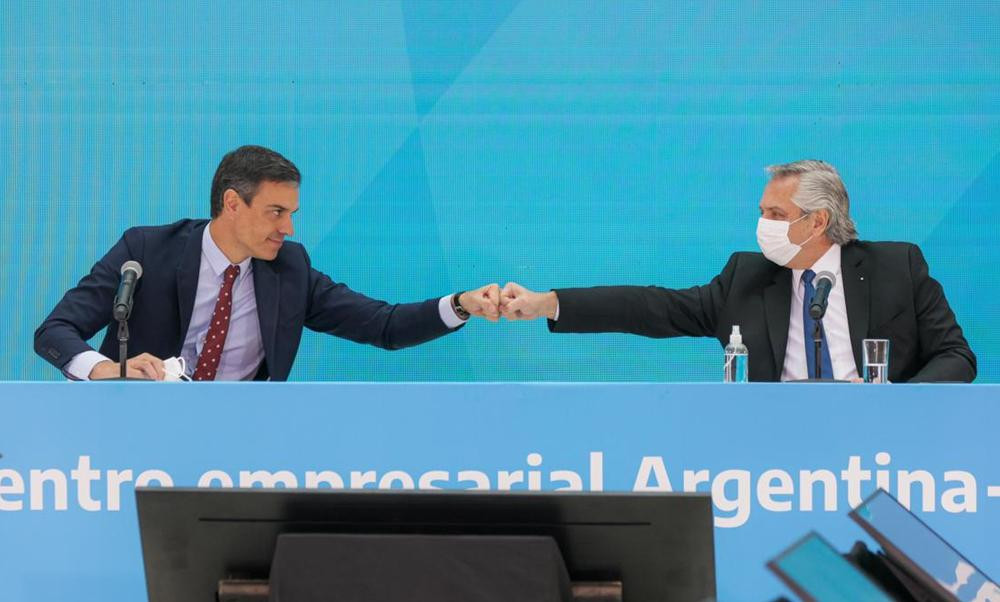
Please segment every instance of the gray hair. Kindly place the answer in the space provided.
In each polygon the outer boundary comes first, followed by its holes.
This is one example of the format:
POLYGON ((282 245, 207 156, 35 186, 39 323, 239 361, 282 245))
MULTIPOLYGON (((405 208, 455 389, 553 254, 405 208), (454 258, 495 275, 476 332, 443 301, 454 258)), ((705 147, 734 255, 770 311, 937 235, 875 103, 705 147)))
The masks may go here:
POLYGON ((803 160, 785 164, 771 165, 766 168, 774 179, 792 176, 798 176, 798 187, 791 201, 806 213, 810 213, 820 210, 826 210, 829 215, 829 224, 825 234, 833 243, 844 245, 858 238, 855 224, 849 213, 849 198, 845 187, 836 169, 826 162, 817 160, 803 160))

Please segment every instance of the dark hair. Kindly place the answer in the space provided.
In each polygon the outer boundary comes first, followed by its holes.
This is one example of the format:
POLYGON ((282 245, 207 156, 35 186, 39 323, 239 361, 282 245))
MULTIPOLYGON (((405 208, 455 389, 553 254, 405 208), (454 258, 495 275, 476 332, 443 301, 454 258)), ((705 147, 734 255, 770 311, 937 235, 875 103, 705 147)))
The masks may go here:
POLYGON ((300 172, 294 164, 279 153, 261 146, 244 145, 226 154, 221 161, 213 178, 211 189, 211 217, 216 218, 221 214, 224 194, 227 189, 234 189, 248 206, 250 204, 260 184, 265 181, 280 182, 292 182, 299 184, 301 180, 300 172))

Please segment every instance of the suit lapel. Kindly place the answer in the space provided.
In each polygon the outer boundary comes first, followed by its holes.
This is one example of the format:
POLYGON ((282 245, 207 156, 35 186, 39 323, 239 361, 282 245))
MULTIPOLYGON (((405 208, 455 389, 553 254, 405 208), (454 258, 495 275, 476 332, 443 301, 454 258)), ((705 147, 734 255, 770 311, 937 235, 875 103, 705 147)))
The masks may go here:
POLYGON ((270 262, 253 259, 252 261, 256 304, 259 324, 265 356, 265 360, 268 364, 269 372, 274 375, 273 364, 275 357, 276 330, 278 319, 280 274, 274 270, 270 262))
POLYGON ((847 244, 842 249, 842 263, 841 267, 846 306, 852 350, 859 374, 862 368, 861 342, 867 335, 869 325, 870 309, 870 296, 869 283, 864 264, 864 252, 854 244, 847 244))
POLYGON ((768 333, 772 349, 775 368, 775 380, 779 380, 782 372, 787 342, 790 317, 791 289, 791 269, 781 268, 775 272, 772 282, 764 290, 764 301, 768 333))
POLYGON ((179 319, 179 340, 182 347, 189 327, 195 300, 201 264, 202 246, 202 240, 208 221, 193 228, 182 251, 176 274, 177 284, 179 319))

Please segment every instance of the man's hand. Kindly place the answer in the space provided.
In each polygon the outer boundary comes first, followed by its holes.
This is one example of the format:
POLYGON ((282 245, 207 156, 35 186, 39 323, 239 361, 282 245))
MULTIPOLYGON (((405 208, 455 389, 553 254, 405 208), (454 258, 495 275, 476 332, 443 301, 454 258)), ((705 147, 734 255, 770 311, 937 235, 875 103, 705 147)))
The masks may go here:
POLYGON ((542 293, 534 292, 514 282, 509 282, 503 288, 500 298, 500 309, 503 316, 509 320, 528 320, 543 317, 554 319, 558 304, 558 299, 556 293, 552 291, 542 293))
MULTIPOLYGON (((126 375, 130 378, 153 380, 163 380, 165 375, 164 365, 162 360, 148 353, 143 353, 126 361, 126 375)), ((90 380, 112 379, 120 377, 120 364, 107 360, 95 365, 89 376, 90 380)))
POLYGON ((499 320, 500 290, 498 284, 493 283, 472 291, 465 291, 459 298, 459 302, 462 307, 473 316, 479 316, 495 322, 499 320))

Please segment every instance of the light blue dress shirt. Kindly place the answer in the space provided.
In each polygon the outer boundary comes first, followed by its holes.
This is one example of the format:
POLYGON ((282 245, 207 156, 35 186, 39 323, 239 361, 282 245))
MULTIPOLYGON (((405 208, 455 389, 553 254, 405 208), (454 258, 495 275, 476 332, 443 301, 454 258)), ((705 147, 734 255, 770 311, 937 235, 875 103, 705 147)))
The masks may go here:
MULTIPOLYGON (((229 327, 215 380, 249 380, 254 377, 264 357, 264 352, 257 311, 251 259, 247 258, 239 264, 240 272, 233 286, 232 295, 233 300, 229 327)), ((190 323, 182 348, 181 355, 185 360, 189 376, 193 376, 208 330, 222 284, 225 270, 232 265, 210 236, 210 228, 206 227, 203 234, 202 253, 197 289, 190 323)))

